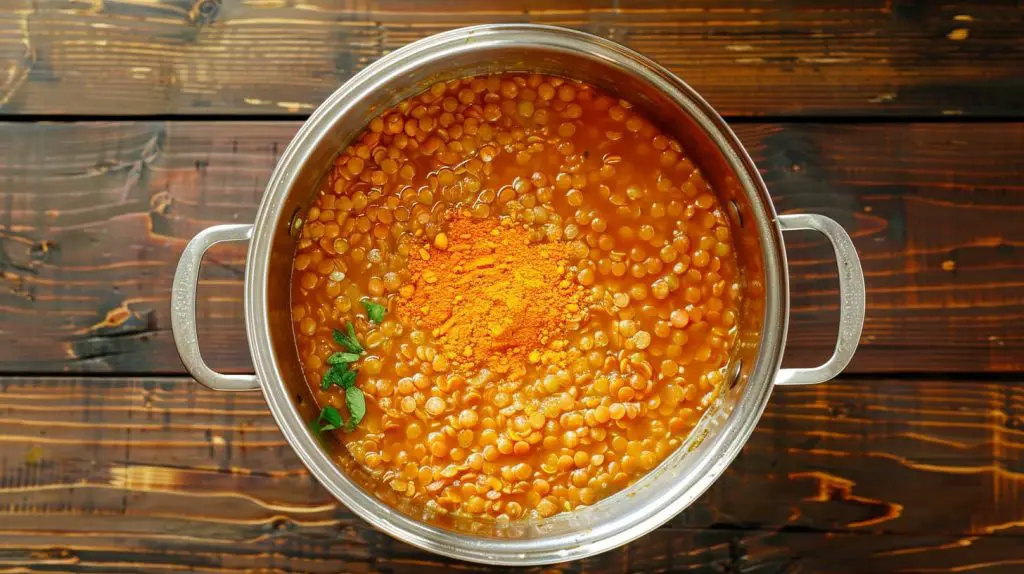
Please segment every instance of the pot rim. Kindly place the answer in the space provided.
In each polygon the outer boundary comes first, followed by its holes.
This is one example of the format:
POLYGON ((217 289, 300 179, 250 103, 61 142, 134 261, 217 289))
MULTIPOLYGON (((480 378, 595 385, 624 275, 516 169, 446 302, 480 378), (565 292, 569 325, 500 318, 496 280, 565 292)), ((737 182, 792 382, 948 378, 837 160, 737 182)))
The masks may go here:
POLYGON ((582 32, 557 27, 526 24, 493 24, 461 28, 425 38, 388 54, 355 75, 325 100, 302 126, 278 161, 258 210, 247 259, 244 301, 248 339, 256 373, 271 411, 288 442, 315 477, 342 503, 373 526, 413 546, 454 558, 496 565, 543 565, 587 557, 630 542, 666 522, 704 493, 739 453, 761 417, 781 363, 788 322, 788 278, 782 232, 764 182, 738 138, 707 102, 679 78, 647 57, 611 41, 582 32), (267 319, 267 276, 274 229, 281 217, 281 204, 316 146, 347 111, 346 101, 354 101, 377 88, 379 75, 396 76, 415 69, 423 61, 443 58, 445 54, 513 42, 535 42, 560 50, 577 50, 619 65, 629 65, 686 111, 716 144, 749 199, 761 239, 765 278, 764 327, 757 358, 737 407, 744 416, 732 416, 703 443, 698 466, 665 494, 664 505, 619 517, 582 532, 529 540, 486 538, 435 527, 393 509, 365 491, 340 470, 309 433, 282 379, 267 319))

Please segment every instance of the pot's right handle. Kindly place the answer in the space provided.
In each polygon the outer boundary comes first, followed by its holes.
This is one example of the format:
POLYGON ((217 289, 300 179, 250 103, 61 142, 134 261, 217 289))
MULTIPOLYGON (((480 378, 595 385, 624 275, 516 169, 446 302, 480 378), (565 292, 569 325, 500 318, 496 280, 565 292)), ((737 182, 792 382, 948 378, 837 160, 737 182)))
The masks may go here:
POLYGON ((848 364, 853 356, 861 336, 864 320, 866 299, 864 277, 858 254, 850 237, 843 227, 831 218, 815 214, 793 214, 778 216, 778 222, 782 230, 813 230, 822 233, 829 239, 835 252, 838 268, 840 303, 840 319, 837 343, 833 354, 824 364, 813 368, 781 369, 775 379, 775 385, 806 385, 822 383, 838 375, 848 364))
POLYGON ((229 224, 209 227, 200 232, 187 244, 178 264, 172 284, 171 319, 173 335, 178 352, 185 367, 196 380, 210 389, 228 391, 245 391, 259 388, 258 378, 251 374, 223 374, 212 370, 202 359, 199 347, 196 323, 196 293, 201 262, 206 251, 217 243, 231 241, 247 241, 251 239, 253 226, 249 224, 229 224))

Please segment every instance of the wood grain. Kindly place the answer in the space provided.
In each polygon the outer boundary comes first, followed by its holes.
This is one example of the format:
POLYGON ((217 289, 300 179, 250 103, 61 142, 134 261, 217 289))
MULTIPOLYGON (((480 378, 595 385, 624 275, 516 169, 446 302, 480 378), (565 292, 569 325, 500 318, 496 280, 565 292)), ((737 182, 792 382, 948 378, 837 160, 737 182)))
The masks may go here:
POLYGON ((912 115, 919 116, 972 115, 1019 117, 1024 110, 1024 40, 1019 33, 1024 13, 1020 3, 1007 0, 963 1, 861 0, 734 0, 679 3, 668 0, 568 0, 554 6, 540 0, 487 1, 313 0, 309 2, 238 2, 234 0, 187 0, 79 2, 11 0, 0 8, 0 114, 307 114, 334 89, 377 58, 421 37, 462 26, 498 22, 530 22, 571 27, 619 41, 656 59, 694 86, 727 115, 912 115))
MULTIPOLYGON (((0 372, 71 372, 182 373, 169 330, 169 291, 174 268, 185 242, 201 229, 220 222, 251 222, 271 169, 298 123, 129 122, 98 124, 0 124, 0 372)), ((780 212, 813 211, 838 219, 854 236, 867 275, 868 314, 861 346, 851 368, 853 372, 1018 370, 1024 367, 1024 264, 1019 182, 1024 178, 1024 125, 900 124, 860 125, 737 125, 738 132, 760 167, 780 212)), ((786 236, 792 279, 793 313, 786 358, 790 366, 811 366, 828 356, 836 333, 838 300, 833 257, 821 237, 800 233, 786 236)), ((216 247, 205 260, 198 312, 203 352, 213 366, 231 372, 251 369, 242 321, 243 246, 216 247)))
POLYGON ((182 534, 131 533, 126 535, 108 531, 82 533, 51 529, 35 535, 1 530, 6 546, 0 549, 0 571, 14 573, 37 572, 63 572, 115 574, 165 572, 358 573, 490 573, 565 574, 592 573, 651 574, 665 572, 687 572, 699 574, 741 573, 865 574, 981 572, 985 574, 1015 574, 1020 572, 1022 557, 1019 538, 987 535, 975 537, 911 536, 775 531, 661 528, 622 548, 584 560, 545 567, 523 568, 502 568, 477 565, 433 555, 394 540, 363 525, 301 528, 282 523, 280 530, 270 527, 247 539, 198 539, 182 534))
MULTIPOLYGON (((375 531, 334 501, 307 473, 283 439, 258 393, 229 394, 207 391, 185 378, 98 378, 0 378, 0 571, 137 572, 183 570, 350 571, 485 570, 421 552, 375 531)), ((845 378, 817 388, 778 389, 750 441, 723 477, 689 509, 659 530, 616 552, 554 569, 560 572, 644 572, 693 570, 699 572, 1018 572, 1024 558, 1024 456, 1024 380, 989 383, 845 378)))

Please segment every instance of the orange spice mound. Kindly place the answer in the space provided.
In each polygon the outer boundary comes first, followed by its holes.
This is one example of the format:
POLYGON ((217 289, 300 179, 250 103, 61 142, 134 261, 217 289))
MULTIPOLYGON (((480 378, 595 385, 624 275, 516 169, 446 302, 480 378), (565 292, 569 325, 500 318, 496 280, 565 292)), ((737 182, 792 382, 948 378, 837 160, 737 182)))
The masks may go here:
POLYGON ((415 287, 413 294, 400 300, 398 308, 400 314, 431 334, 440 345, 453 371, 468 374, 485 367, 494 372, 515 376, 523 373, 527 360, 538 361, 538 351, 548 348, 558 350, 567 345, 561 334, 577 327, 584 314, 584 290, 567 274, 568 246, 561 242, 540 243, 531 241, 528 229, 507 219, 472 219, 456 213, 448 222, 447 229, 430 245, 413 254, 409 266, 415 287))

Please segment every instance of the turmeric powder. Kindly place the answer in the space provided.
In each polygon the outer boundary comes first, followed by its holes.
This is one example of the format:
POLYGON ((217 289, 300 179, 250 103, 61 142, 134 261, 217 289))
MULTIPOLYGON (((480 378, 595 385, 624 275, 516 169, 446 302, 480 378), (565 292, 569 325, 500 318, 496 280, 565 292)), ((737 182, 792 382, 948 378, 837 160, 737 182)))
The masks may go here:
POLYGON ((535 363, 542 349, 565 347, 561 334, 578 326, 585 314, 584 290, 567 271, 568 246, 561 242, 540 243, 531 241, 529 228, 506 219, 474 219, 456 212, 448 222, 447 231, 438 234, 430 244, 417 249, 409 265, 415 290, 399 301, 399 313, 433 336, 448 360, 452 371, 470 374, 484 368, 496 373, 512 376, 522 375, 531 357, 535 363))

